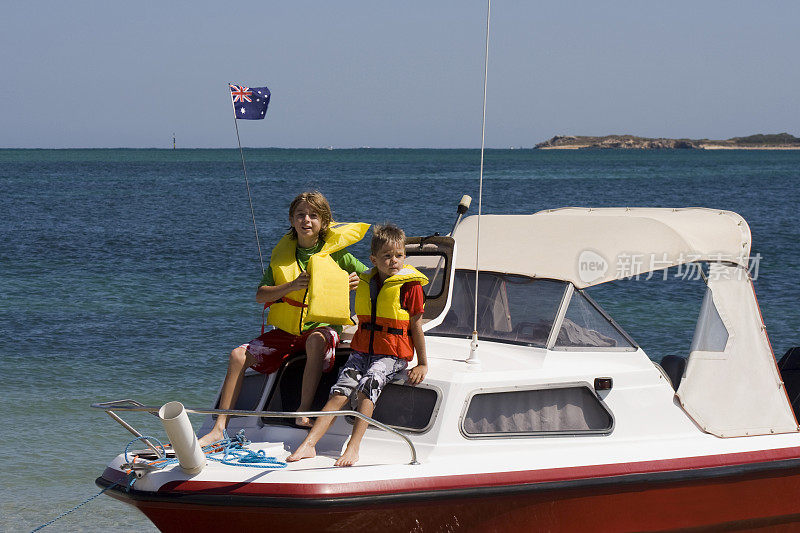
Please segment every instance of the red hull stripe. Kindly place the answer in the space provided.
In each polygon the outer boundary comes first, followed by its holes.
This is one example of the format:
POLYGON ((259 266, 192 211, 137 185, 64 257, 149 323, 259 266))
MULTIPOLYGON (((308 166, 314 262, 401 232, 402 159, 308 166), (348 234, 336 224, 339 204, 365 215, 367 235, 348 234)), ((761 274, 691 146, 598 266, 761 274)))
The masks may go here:
MULTIPOLYGON (((796 459, 800 459, 800 447, 696 457, 626 463, 495 473, 480 473, 418 478, 409 478, 347 483, 314 484, 217 482, 209 481, 173 481, 165 484, 157 491, 162 494, 173 492, 185 494, 199 493, 213 494, 267 496, 285 496, 309 498, 326 498, 351 497, 390 494, 497 487, 598 479, 639 474, 653 474, 702 469, 713 469, 796 459)), ((115 481, 114 470, 108 468, 102 477, 115 481)))
MULTIPOLYGON (((476 492, 469 496, 447 500, 420 498, 415 501, 386 500, 382 497, 367 497, 355 505, 324 505, 302 512, 297 505, 275 506, 275 500, 310 502, 307 498, 277 498, 250 496, 228 497, 222 495, 206 497, 176 493, 144 493, 134 490, 130 493, 115 489, 106 493, 139 508, 164 533, 239 531, 297 531, 367 533, 383 532, 436 531, 527 533, 531 531, 617 533, 623 531, 705 531, 758 530, 797 532, 800 519, 800 503, 791 496, 800 492, 800 475, 796 466, 793 472, 781 470, 763 475, 738 475, 734 478, 712 478, 690 483, 655 484, 648 482, 637 484, 617 484, 614 478, 600 479, 607 487, 540 493, 513 493, 497 496, 476 492)), ((725 471, 773 467, 787 463, 798 464, 798 459, 767 463, 722 467, 725 471)), ((676 474, 667 472, 637 476, 654 477, 676 474)))

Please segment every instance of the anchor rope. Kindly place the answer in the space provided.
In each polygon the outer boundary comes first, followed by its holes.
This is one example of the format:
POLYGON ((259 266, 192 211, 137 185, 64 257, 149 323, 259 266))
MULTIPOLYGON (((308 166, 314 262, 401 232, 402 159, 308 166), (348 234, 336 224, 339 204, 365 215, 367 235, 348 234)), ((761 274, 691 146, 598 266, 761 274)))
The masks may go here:
POLYGON ((95 499, 101 495, 108 490, 118 485, 118 483, 112 483, 112 484, 104 488, 96 494, 88 498, 68 511, 64 512, 55 518, 48 522, 37 527, 30 532, 34 533, 54 523, 60 519, 66 516, 75 511, 81 507, 95 499))
MULTIPOLYGON (((179 463, 178 458, 167 458, 166 447, 158 439, 152 436, 141 436, 129 441, 124 450, 124 457, 128 467, 125 485, 121 482, 114 482, 89 498, 46 523, 39 526, 30 532, 34 533, 52 524, 80 508, 114 487, 121 486, 129 492, 138 478, 135 472, 137 466, 162 469, 179 463), (129 457, 131 444, 145 440, 154 441, 161 449, 163 456, 154 460, 143 460, 135 453, 129 457)), ((244 430, 240 430, 238 434, 231 438, 225 431, 222 439, 201 448, 208 459, 230 466, 276 469, 287 467, 287 463, 278 460, 273 456, 267 456, 264 450, 253 451, 245 448, 252 443, 244 436, 244 430)))

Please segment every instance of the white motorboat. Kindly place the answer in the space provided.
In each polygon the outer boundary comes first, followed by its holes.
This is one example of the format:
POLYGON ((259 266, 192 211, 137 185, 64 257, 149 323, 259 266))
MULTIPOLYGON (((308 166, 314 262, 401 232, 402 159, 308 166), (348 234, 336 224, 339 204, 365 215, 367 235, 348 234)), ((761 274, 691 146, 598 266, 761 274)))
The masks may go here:
MULTIPOLYGON (((348 468, 333 467, 351 432, 353 411, 343 412, 317 446, 317 457, 268 469, 210 461, 198 474, 186 474, 178 464, 149 464, 147 453, 140 453, 139 464, 123 454, 113 459, 97 481, 110 495, 137 507, 162 531, 276 530, 281 531, 654 531, 701 528, 794 530, 800 520, 800 434, 793 409, 800 350, 789 351, 778 368, 763 324, 748 268, 751 240, 748 224, 736 213, 700 208, 563 208, 526 215, 486 215, 466 218, 452 237, 410 238, 407 259, 431 278, 424 321, 430 373, 416 388, 397 381, 384 390, 363 441, 358 465, 348 468), (707 289, 697 306, 698 319, 691 347, 656 362, 583 290, 597 284, 691 262, 703 263, 707 289), (471 358, 473 324, 477 323, 479 346, 471 358), (481 232, 479 258, 475 248, 479 227, 481 232)), ((245 448, 282 460, 304 439, 307 430, 293 426, 304 357, 288 360, 275 375, 248 374, 235 410, 187 409, 208 415, 199 434, 210 428, 213 414, 234 412, 228 433, 242 432, 250 442, 245 448)), ((122 412, 159 410, 129 401, 94 404, 119 419, 122 412)), ((325 401, 334 373, 323 378, 315 408, 325 401)), ((344 364, 349 350, 345 342, 337 354, 337 366, 344 364)))

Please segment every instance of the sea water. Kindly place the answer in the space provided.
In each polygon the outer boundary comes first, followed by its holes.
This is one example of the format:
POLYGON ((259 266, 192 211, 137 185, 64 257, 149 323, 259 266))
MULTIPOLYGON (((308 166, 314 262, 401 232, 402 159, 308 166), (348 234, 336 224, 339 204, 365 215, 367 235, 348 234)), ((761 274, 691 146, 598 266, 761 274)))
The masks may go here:
MULTIPOLYGON (((130 397, 153 406, 176 400, 190 406, 210 406, 222 380, 230 349, 260 333, 261 309, 253 300, 261 269, 239 152, 234 150, 0 150, 0 433, 0 487, 2 491, 0 526, 6 531, 31 530, 100 491, 93 483, 111 458, 122 451, 132 436, 100 411, 89 408, 90 403, 130 397)), ((760 254, 756 291, 776 356, 800 342, 800 222, 798 218, 800 151, 569 151, 489 150, 485 157, 483 213, 528 213, 562 206, 700 206, 737 211, 750 223, 754 254, 760 254)), ((398 222, 410 236, 448 232, 453 225, 456 204, 464 193, 474 197, 471 213, 477 212, 479 154, 478 150, 318 150, 246 149, 245 158, 263 259, 288 227, 287 205, 299 191, 319 188, 331 201, 337 221, 398 222)), ((656 361, 666 354, 687 355, 703 287, 670 276, 635 282, 616 282, 590 292, 656 361)), ((104 495, 50 527, 55 531, 155 530, 136 510, 104 495)), ((144 432, 164 438, 157 420, 146 414, 126 417, 144 432)), ((368 257, 366 240, 352 248, 363 261, 368 257)), ((508 228, 509 254, 514 255, 513 228, 508 228)))

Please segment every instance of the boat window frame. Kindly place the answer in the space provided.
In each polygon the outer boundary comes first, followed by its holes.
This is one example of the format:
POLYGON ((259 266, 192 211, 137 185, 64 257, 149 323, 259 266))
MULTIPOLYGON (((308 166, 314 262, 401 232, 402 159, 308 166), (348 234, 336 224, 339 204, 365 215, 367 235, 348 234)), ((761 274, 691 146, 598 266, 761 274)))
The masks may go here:
MULTIPOLYGON (((444 266, 438 269, 442 271, 442 285, 437 293, 433 294, 428 294, 424 285, 423 290, 425 299, 437 299, 442 297, 447 289, 448 274, 452 262, 450 257, 442 251, 436 251, 410 252, 407 248, 406 253, 406 260, 410 257, 438 257, 444 260, 444 266)), ((429 282, 434 281, 429 279, 429 282)), ((433 320, 432 318, 427 320, 433 320)))
MULTIPOLYGON (((530 342, 479 336, 482 341, 522 346, 538 349, 547 349, 555 327, 561 312, 561 308, 564 304, 565 296, 571 289, 572 284, 568 281, 562 279, 531 276, 526 274, 522 274, 510 272, 503 272, 491 270, 478 270, 482 274, 492 274, 500 276, 517 276, 527 278, 532 282, 539 281, 547 281, 561 283, 564 285, 559 305, 556 310, 551 326, 551 330, 546 341, 543 345, 535 344, 530 342)), ((439 323, 424 331, 426 336, 430 335, 451 338, 471 339, 471 333, 450 333, 430 331, 441 324, 439 323)), ((475 269, 454 269, 453 274, 453 281, 450 285, 454 285, 455 275, 458 271, 464 271, 469 273, 474 277, 475 269)), ((449 302, 445 312, 440 315, 443 320, 451 308, 452 302, 449 302)))
MULTIPOLYGON (((410 428, 386 423, 379 420, 379 422, 383 423, 387 426, 399 431, 413 433, 419 435, 425 434, 430 431, 436 422, 437 416, 442 404, 443 393, 440 387, 423 382, 417 385, 407 385, 406 379, 392 381, 388 384, 407 386, 410 388, 417 388, 431 390, 436 393, 436 399, 428 423, 425 427, 420 429, 416 428, 410 428)), ((345 416, 344 419, 352 426, 355 421, 355 417, 351 416, 345 416)), ((382 429, 368 424, 367 430, 383 431, 382 429)))
POLYGON ((605 436, 613 433, 616 423, 615 417, 612 411, 600 396, 591 384, 585 381, 573 381, 575 382, 543 383, 527 387, 513 386, 482 388, 476 389, 467 394, 459 419, 459 431, 464 438, 470 440, 521 438, 558 437, 571 436, 575 437, 592 436, 605 436), (496 433, 475 435, 467 432, 464 428, 464 424, 469 407, 473 397, 480 394, 486 394, 510 392, 519 392, 535 390, 548 390, 558 388, 586 388, 598 402, 600 406, 608 415, 611 423, 607 429, 597 430, 576 430, 554 431, 544 431, 521 433, 496 433))
POLYGON ((553 351, 558 351, 562 352, 571 351, 585 352, 590 351, 625 352, 636 352, 641 348, 638 344, 588 293, 581 289, 577 289, 572 283, 567 283, 570 287, 568 301, 562 302, 563 308, 559 310, 557 317, 557 323, 555 323, 548 343, 547 349, 553 351), (589 304, 605 318, 628 342, 631 346, 620 347, 614 346, 599 347, 583 346, 556 346, 557 339, 575 292, 577 292, 587 300, 589 304))
POLYGON ((451 235, 442 236, 435 234, 423 237, 407 237, 405 246, 406 256, 424 255, 420 252, 438 254, 446 256, 446 268, 442 269, 444 273, 443 286, 443 291, 435 297, 426 294, 425 303, 425 311, 422 318, 423 333, 441 324, 451 305, 455 272, 455 259, 457 252, 457 244, 451 235))

